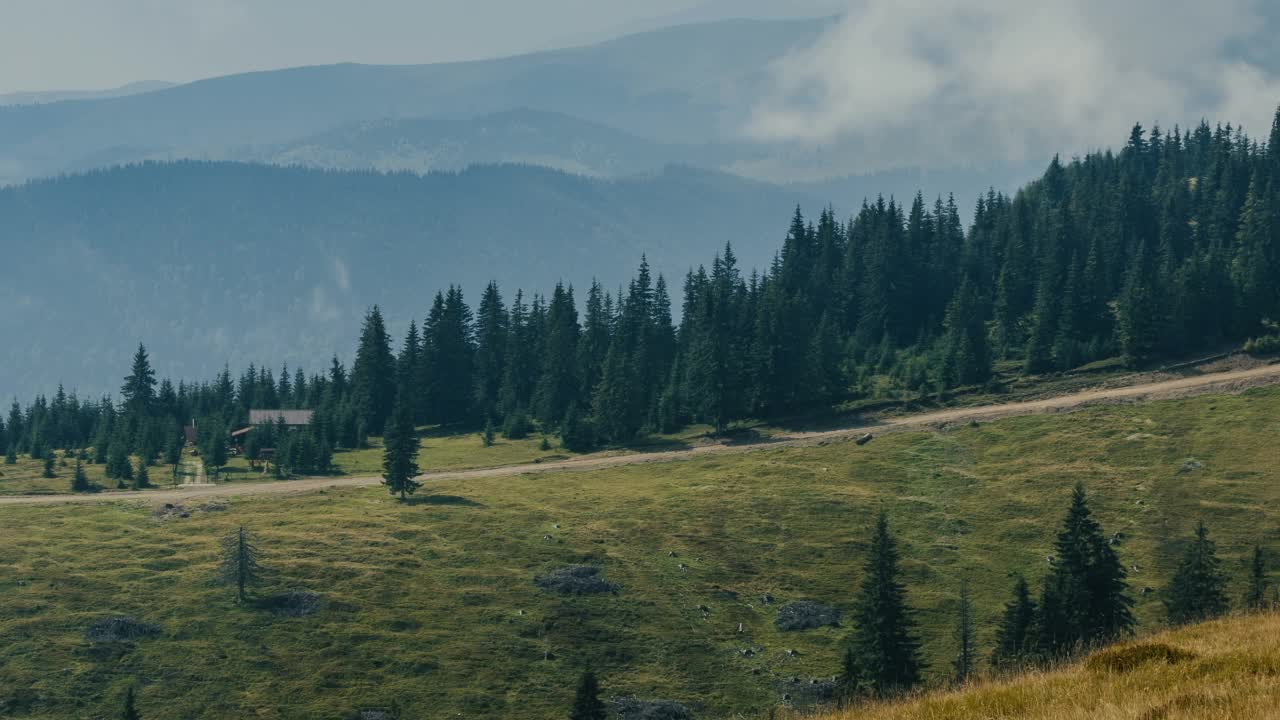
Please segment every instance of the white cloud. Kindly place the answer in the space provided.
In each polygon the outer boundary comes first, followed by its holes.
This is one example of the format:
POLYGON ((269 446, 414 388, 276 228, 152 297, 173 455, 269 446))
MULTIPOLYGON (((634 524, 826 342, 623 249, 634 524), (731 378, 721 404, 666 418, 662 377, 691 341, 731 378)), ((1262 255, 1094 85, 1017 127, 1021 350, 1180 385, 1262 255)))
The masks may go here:
POLYGON ((957 0, 866 0, 854 3, 843 20, 814 46, 786 57, 774 67, 774 84, 747 122, 746 134, 763 140, 830 145, 856 157, 866 169, 898 165, 980 164, 1043 157, 1049 151, 1078 152, 1118 142, 1134 121, 1186 124, 1204 117, 1243 124, 1256 135, 1265 135, 1280 95, 1280 81, 1275 72, 1233 58, 1231 48, 1247 42, 1269 42, 1252 0, 1220 0, 1215 3, 1079 0, 1043 3, 1008 0, 977 2, 957 0))

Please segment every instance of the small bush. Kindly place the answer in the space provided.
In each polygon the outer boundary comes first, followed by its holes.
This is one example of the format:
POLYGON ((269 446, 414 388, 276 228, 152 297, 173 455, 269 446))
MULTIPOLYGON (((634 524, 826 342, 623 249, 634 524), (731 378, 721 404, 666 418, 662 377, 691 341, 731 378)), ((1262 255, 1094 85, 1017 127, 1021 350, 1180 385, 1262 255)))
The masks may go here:
POLYGON ((1101 650, 1088 658, 1085 665, 1092 671, 1118 674, 1131 672, 1148 663, 1174 664, 1196 658, 1196 654, 1159 643, 1140 643, 1101 650))
POLYGON ((837 609, 812 601, 804 600, 792 603, 780 608, 777 616, 774 621, 775 627, 781 631, 796 631, 812 629, 827 626, 839 626, 841 618, 841 612, 837 609))
POLYGON ((625 696, 613 699, 614 708, 620 720, 692 720, 693 715, 689 708, 682 704, 671 700, 657 699, 645 700, 632 696, 625 696))
POLYGON ((602 575, 599 567, 588 565, 569 565, 553 571, 546 575, 535 578, 535 584, 544 591, 575 595, 599 594, 617 591, 618 586, 607 581, 602 575))
POLYGON ((128 616, 116 616, 118 617, 103 618, 96 621, 85 631, 85 639, 91 642, 127 642, 156 636, 161 633, 161 628, 157 625, 138 621, 128 616))
POLYGON ((1250 340, 1244 345, 1244 349, 1247 353, 1260 356, 1267 355, 1280 354, 1280 335, 1267 335, 1256 338, 1250 340))

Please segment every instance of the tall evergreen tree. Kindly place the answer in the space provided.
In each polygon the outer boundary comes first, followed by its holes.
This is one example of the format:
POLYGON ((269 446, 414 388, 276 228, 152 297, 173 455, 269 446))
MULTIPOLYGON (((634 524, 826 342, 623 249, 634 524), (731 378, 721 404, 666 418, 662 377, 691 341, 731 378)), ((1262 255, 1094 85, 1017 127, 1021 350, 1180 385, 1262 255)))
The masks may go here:
POLYGON ((120 716, 120 720, 141 720, 141 716, 136 707, 136 697, 134 687, 129 687, 126 691, 122 709, 120 716))
POLYGON ((538 419, 546 426, 558 426, 571 408, 575 408, 581 400, 577 374, 577 350, 579 330, 572 288, 557 284, 546 314, 543 348, 542 372, 535 392, 535 402, 538 419))
POLYGON ((598 682, 593 672, 587 671, 582 674, 577 689, 573 706, 569 716, 570 720, 605 720, 607 716, 607 708, 599 697, 599 687, 598 682))
POLYGON ((1262 546, 1254 546, 1250 563, 1249 580, 1244 602, 1246 608, 1253 611, 1258 611, 1265 608, 1267 599, 1267 589, 1268 585, 1265 558, 1262 546))
POLYGON ((957 647, 957 652, 952 664, 955 683, 964 684, 973 676, 977 668, 976 630, 974 621, 972 603, 967 580, 962 581, 957 609, 955 632, 955 639, 957 647))
POLYGON ((993 667, 1004 670, 1015 669, 1024 664, 1031 658, 1034 651, 1037 609, 1025 577, 1019 575, 1015 584, 1011 600, 1005 604, 997 631, 996 643, 991 662, 993 667))
POLYGON ((474 400, 477 413, 486 422, 491 422, 498 416, 500 392, 505 372, 505 360, 508 341, 508 318, 497 283, 492 282, 486 287, 479 306, 476 324, 475 385, 474 400))
POLYGON ((1054 570, 1046 580, 1040 604, 1038 639, 1040 651, 1050 656, 1059 656, 1110 641, 1131 631, 1134 621, 1131 610, 1134 601, 1127 595, 1126 572, 1090 511, 1083 485, 1077 484, 1073 491, 1072 502, 1056 541, 1054 570))
POLYGON ((1197 526, 1194 540, 1187 550, 1166 591, 1165 605, 1170 622, 1175 625, 1201 621, 1218 616, 1226 612, 1229 606, 1225 591, 1226 579, 1219 566, 1215 545, 1209 538, 1206 526, 1202 520, 1197 526))
POLYGON ((397 397, 394 410, 387 423, 384 438, 383 483, 392 495, 399 495, 399 499, 403 502, 421 486, 415 479, 419 473, 417 462, 419 447, 416 431, 412 419, 412 412, 407 398, 402 395, 397 397))
POLYGON ((259 553, 254 539, 242 525, 222 538, 219 577, 221 581, 235 587, 237 603, 245 603, 249 590, 262 579, 262 570, 259 561, 259 553))
POLYGON ((382 428, 390 414, 395 399, 396 385, 395 361, 391 351, 390 338, 387 332, 380 308, 374 305, 365 317, 350 379, 353 402, 360 420, 366 429, 382 428))
POLYGON ((882 511, 877 519, 858 596, 855 601, 854 620, 855 627, 846 656, 842 676, 843 685, 852 694, 880 696, 908 689, 919 683, 921 674, 920 642, 916 636, 913 613, 906 604, 905 589, 898 577, 898 555, 894 538, 890 535, 887 517, 882 511))

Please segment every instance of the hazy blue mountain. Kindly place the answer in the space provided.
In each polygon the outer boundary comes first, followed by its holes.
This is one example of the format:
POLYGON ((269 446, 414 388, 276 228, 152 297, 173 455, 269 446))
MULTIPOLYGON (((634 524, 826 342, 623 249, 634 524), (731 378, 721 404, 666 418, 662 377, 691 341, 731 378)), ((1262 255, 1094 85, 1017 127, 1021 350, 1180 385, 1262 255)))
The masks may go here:
POLYGON ((392 118, 470 118, 522 108, 562 113, 655 142, 697 144, 719 141, 736 132, 767 76, 770 63, 792 49, 812 44, 831 20, 735 21, 676 27, 633 35, 595 45, 487 61, 411 66, 330 65, 226 76, 133 96, 0 108, 0 183, 131 160, 180 157, 223 158, 255 148, 296 141, 346 125, 392 118))
POLYGON ((670 163, 712 168, 733 163, 736 159, 753 155, 753 149, 723 144, 695 145, 654 141, 560 113, 522 108, 475 118, 462 119, 444 118, 385 119, 348 125, 293 142, 241 151, 235 159, 335 169, 371 169, 414 172, 455 171, 477 164, 511 163, 536 165, 592 176, 616 177, 657 171, 670 163))
POLYGON ((0 272, 0 354, 0 394, 46 391, 61 379, 78 383, 82 393, 114 391, 137 341, 147 342, 162 372, 185 377, 209 376, 225 363, 282 362, 316 369, 335 351, 350 352, 361 314, 373 303, 382 303, 398 334, 412 316, 423 317, 436 290, 460 282, 474 302, 486 281, 498 280, 508 300, 519 286, 546 293, 560 278, 583 290, 594 275, 611 288, 629 279, 643 252, 679 291, 685 271, 732 241, 744 264, 762 266, 781 241, 796 203, 816 210, 830 199, 808 190, 783 188, 704 171, 673 167, 651 176, 605 181, 525 166, 491 166, 427 175, 338 172, 227 163, 184 162, 135 166, 48 180, 0 190, 0 245, 6 249, 0 272))
POLYGON ((156 91, 174 87, 176 83, 161 81, 138 81, 115 88, 100 90, 62 90, 19 92, 0 94, 0 106, 44 104, 72 100, 82 100, 120 97, 156 91))

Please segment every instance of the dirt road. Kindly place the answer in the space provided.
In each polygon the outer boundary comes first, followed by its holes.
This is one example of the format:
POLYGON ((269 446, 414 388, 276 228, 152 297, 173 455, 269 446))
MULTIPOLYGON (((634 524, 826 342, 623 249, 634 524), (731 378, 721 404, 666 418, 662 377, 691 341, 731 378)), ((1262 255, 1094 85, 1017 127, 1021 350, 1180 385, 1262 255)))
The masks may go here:
MULTIPOLYGON (((710 444, 681 450, 586 457, 558 462, 428 473, 418 478, 424 482, 458 480, 565 471, 580 471, 611 467, 667 462, 703 456, 748 452, 765 448, 809 445, 858 437, 868 433, 877 434, 973 421, 984 421, 1013 416, 1066 411, 1100 403, 1147 401, 1213 393, 1236 393, 1262 385, 1280 382, 1280 363, 1233 371, 1184 377, 1123 387, 1097 389, 1039 400, 945 410, 900 417, 854 427, 828 431, 796 433, 777 436, 757 442, 732 444, 710 444)), ((53 495, 0 497, 0 506, 108 502, 185 502, 207 498, 298 494, 329 488, 366 487, 380 484, 380 477, 341 477, 188 487, 129 493, 108 493, 84 495, 53 495)))

